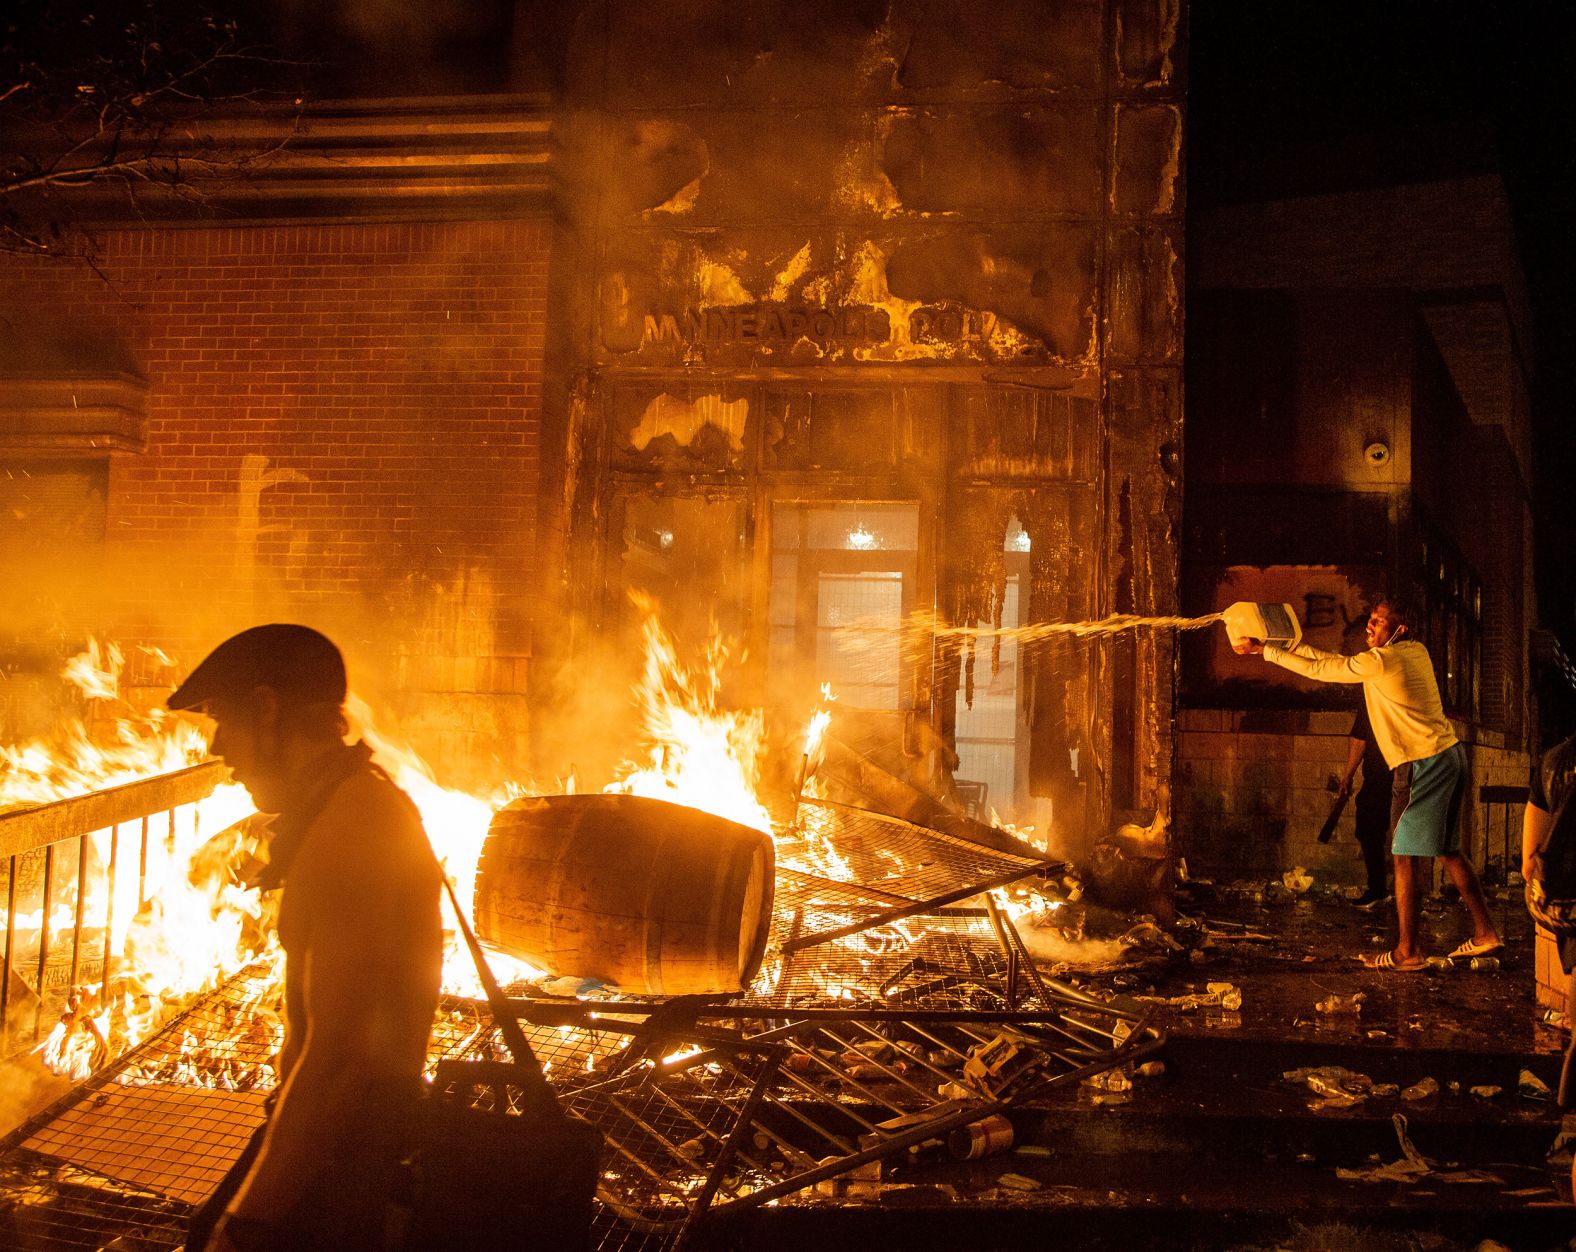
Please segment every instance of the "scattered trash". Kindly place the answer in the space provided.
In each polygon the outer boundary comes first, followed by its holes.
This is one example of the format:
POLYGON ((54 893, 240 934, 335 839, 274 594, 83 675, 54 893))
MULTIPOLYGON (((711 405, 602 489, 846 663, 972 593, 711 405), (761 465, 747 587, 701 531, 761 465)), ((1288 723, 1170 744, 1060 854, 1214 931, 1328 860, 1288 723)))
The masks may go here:
POLYGON ((1314 1005, 1317 1012, 1327 1015, 1354 1015, 1360 1013, 1363 1000, 1367 997, 1360 991, 1346 996, 1332 994, 1314 1005))
POLYGON ((1282 876, 1281 882, 1289 892, 1299 895, 1306 893, 1313 885, 1313 878, 1304 867, 1299 866, 1285 872, 1282 876))
POLYGON ((1341 1109, 1353 1107, 1373 1094, 1374 1084, 1369 1076, 1337 1066, 1305 1067, 1283 1072, 1283 1078, 1306 1086, 1323 1099, 1309 1103, 1310 1110, 1341 1109))
POLYGON ((1049 1158, 1053 1156, 1053 1150, 1045 1145, 1031 1144, 1023 1144, 1013 1149, 1015 1155, 1049 1158))
POLYGON ((960 1160, 978 1159, 1005 1151, 1012 1146, 1014 1135, 1012 1124, 1004 1115, 996 1114, 955 1130, 948 1137, 948 1148, 955 1159, 960 1160))
POLYGON ((605 984, 595 979, 572 976, 563 976, 546 980, 537 984, 538 989, 543 995, 559 997, 572 997, 592 993, 602 989, 605 984))
POLYGON ((1540 1079, 1528 1069, 1521 1069, 1518 1078, 1518 1092, 1523 1098, 1532 1100, 1547 1101, 1552 1097, 1553 1093, 1547 1084, 1540 1079))
POLYGON ((1452 964, 1449 958, 1442 956, 1432 955, 1425 958, 1424 965, 1426 969, 1438 971, 1452 969, 1452 964))
POLYGON ((1551 1007, 1545 1009, 1541 1016, 1541 1021, 1545 1024, 1564 1030, 1570 1028, 1570 1019, 1567 1013, 1561 1010, 1551 1007))
POLYGON ((1144 1002, 1160 1004, 1185 1012, 1201 1008, 1219 1008, 1229 1012, 1235 1012, 1241 1009, 1243 1001, 1241 989, 1231 982, 1208 982, 1204 993, 1195 992, 1173 997, 1166 997, 1143 995, 1134 998, 1144 1002))
POLYGON ((997 1178, 997 1184, 1008 1189, 1023 1192, 1032 1192, 1041 1189, 1042 1184, 1035 1180, 1015 1173, 1004 1173, 997 1178))
POLYGON ((1216 997, 1216 1001, 1221 1008, 1231 1012, 1239 1011, 1242 1007, 1243 1001, 1242 991, 1234 984, 1229 982, 1207 982, 1206 987, 1206 994, 1216 997))
MULTIPOLYGON (((1503 1186, 1505 1180, 1500 1176, 1486 1170, 1472 1169, 1459 1169, 1435 1173, 1433 1179, 1439 1182, 1455 1184, 1479 1184, 1503 1186)), ((1484 1242, 1492 1247, 1504 1247, 1490 1240, 1484 1242)), ((1480 1244, 1473 1252, 1478 1252, 1484 1245, 1480 1244)))
POLYGON ((1336 1178, 1348 1181, 1413 1183, 1432 1172, 1432 1164, 1417 1151, 1407 1135, 1407 1119, 1402 1114, 1393 1114, 1392 1118, 1402 1155, 1401 1159, 1385 1164, 1373 1165, 1366 1169, 1336 1168, 1336 1178))
POLYGON ((1473 971, 1498 971, 1501 967, 1501 962, 1498 957, 1484 956, 1470 958, 1468 962, 1468 968, 1473 971))
POLYGON ((1400 1094, 1402 1099, 1408 1101, 1417 1101, 1437 1095, 1440 1089, 1438 1081, 1431 1077, 1426 1077, 1403 1090, 1400 1094))
POLYGON ((1143 1063, 1136 1067, 1133 1074, 1137 1077, 1154 1078, 1163 1075, 1165 1071, 1164 1061, 1152 1060, 1143 1063))
POLYGON ((993 1098, 999 1098, 1010 1088, 1045 1063, 1044 1054, 1022 1037, 1003 1031, 990 1041, 973 1049, 964 1065, 963 1074, 965 1081, 977 1090, 993 1098))
POLYGON ((1470 1088, 1470 1092, 1473 1096, 1484 1099, 1492 1099, 1498 1097, 1504 1089, 1500 1086, 1488 1085, 1475 1085, 1470 1088))

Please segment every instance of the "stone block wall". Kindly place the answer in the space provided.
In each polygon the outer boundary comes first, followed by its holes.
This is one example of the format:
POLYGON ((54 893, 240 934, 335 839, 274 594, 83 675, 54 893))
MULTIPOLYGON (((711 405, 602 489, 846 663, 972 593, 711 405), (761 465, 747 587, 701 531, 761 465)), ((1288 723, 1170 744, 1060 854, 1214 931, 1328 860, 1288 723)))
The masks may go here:
POLYGON ((1302 865, 1321 880, 1359 886, 1365 877, 1355 837, 1353 806, 1349 804, 1330 843, 1320 845, 1316 838, 1333 801, 1330 779, 1339 779, 1347 759, 1350 712, 1267 712, 1185 709, 1179 712, 1177 846, 1194 876, 1223 879, 1279 877, 1286 869, 1302 865))
MULTIPOLYGON (((1345 771, 1351 712, 1183 709, 1179 715, 1177 846, 1195 876, 1227 879, 1277 877, 1292 866, 1306 867, 1322 880, 1345 885, 1362 885, 1365 873, 1355 836, 1355 807, 1349 802, 1329 843, 1320 845, 1316 838, 1334 800, 1331 784, 1345 771)), ((1521 806, 1482 805, 1478 791, 1483 786, 1526 786, 1528 754, 1504 746, 1503 737, 1480 731, 1476 741, 1467 740, 1468 728, 1457 723, 1457 733, 1467 745, 1473 781, 1462 812, 1463 849, 1480 871, 1519 867, 1521 806)))

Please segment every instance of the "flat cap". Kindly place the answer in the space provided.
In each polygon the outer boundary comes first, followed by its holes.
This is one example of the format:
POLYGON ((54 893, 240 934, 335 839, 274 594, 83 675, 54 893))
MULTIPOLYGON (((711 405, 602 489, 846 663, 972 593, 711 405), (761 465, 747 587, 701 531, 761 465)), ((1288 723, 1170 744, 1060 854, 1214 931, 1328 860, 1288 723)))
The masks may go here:
POLYGON ((167 699, 167 707, 173 710, 200 709, 212 701, 247 698, 256 687, 270 687, 284 699, 300 703, 342 703, 348 690, 346 672, 341 652, 326 636, 308 627, 291 624, 270 624, 249 628, 220 643, 167 699))

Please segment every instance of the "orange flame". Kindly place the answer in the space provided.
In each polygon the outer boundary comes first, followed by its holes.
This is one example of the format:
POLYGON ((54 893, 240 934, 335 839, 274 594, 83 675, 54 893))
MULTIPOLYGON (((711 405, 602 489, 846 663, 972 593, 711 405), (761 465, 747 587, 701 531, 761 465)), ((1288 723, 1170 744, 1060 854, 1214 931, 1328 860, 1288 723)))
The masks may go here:
POLYGON ((644 615, 645 667, 636 692, 643 714, 647 757, 644 764, 627 764, 621 777, 604 790, 665 800, 704 811, 769 833, 771 818, 759 798, 760 765, 765 749, 765 719, 762 710, 731 711, 720 707, 719 695, 729 650, 714 630, 703 665, 692 669, 680 663, 672 637, 660 626, 653 603, 638 595, 635 602, 644 615))

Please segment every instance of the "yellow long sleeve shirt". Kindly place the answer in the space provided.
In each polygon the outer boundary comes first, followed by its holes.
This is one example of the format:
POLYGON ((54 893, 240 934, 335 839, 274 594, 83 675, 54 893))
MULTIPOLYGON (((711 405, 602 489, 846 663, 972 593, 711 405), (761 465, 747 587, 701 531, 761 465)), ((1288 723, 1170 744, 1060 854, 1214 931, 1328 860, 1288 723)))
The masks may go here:
POLYGON ((1326 652, 1303 644, 1289 650, 1266 644, 1263 658, 1291 671, 1319 681, 1363 684, 1364 696, 1375 740, 1391 769, 1402 763, 1431 757, 1458 742, 1442 706, 1430 658, 1424 645, 1414 640, 1403 640, 1349 656, 1326 652))

